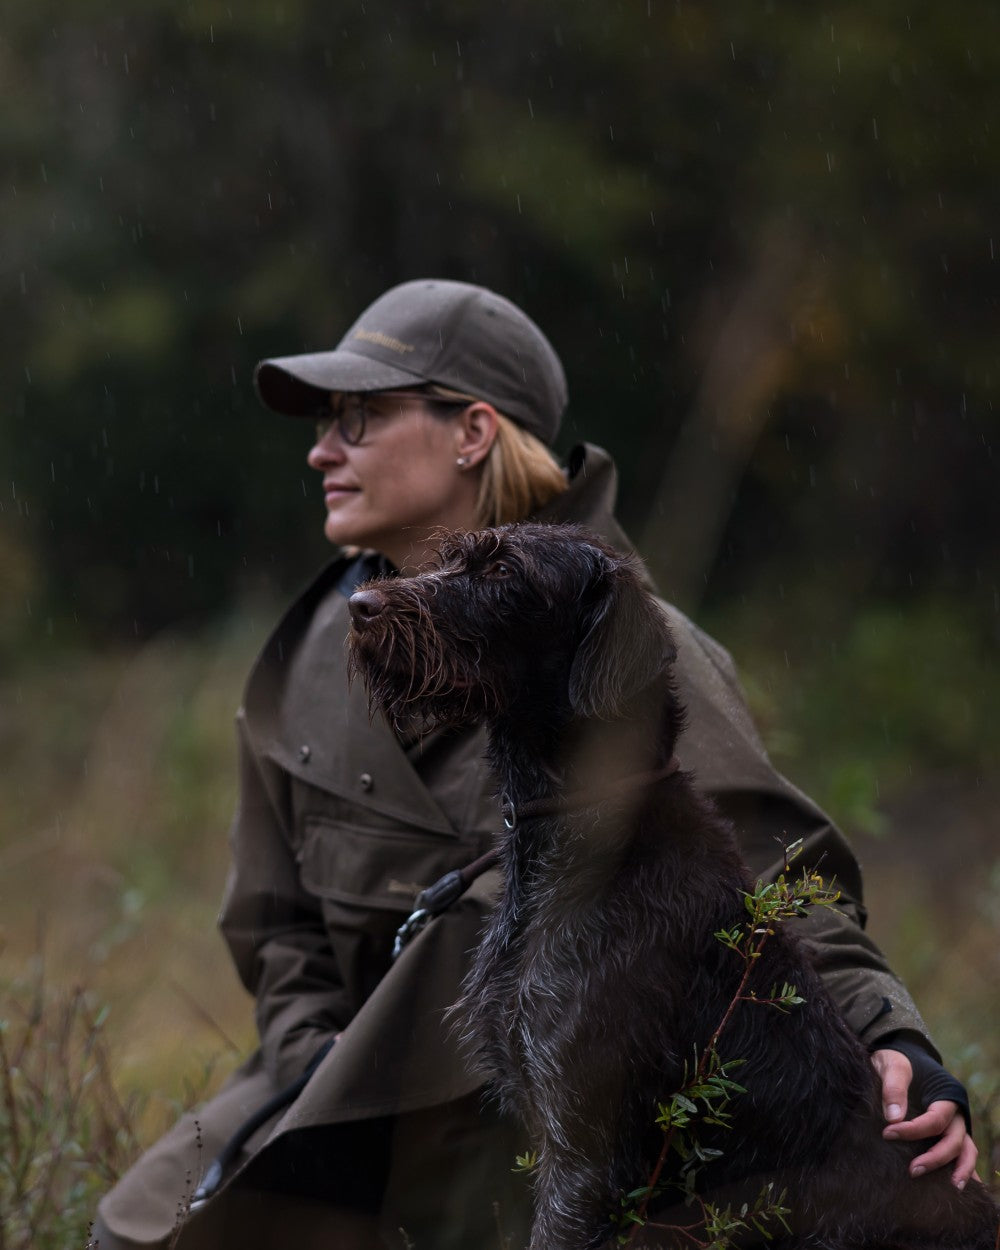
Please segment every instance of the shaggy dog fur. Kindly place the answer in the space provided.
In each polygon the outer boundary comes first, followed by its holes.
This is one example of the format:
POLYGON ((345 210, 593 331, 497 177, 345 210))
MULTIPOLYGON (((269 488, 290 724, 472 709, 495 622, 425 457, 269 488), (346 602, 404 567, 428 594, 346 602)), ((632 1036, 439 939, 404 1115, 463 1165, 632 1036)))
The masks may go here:
MULTIPOLYGON (((655 1109, 683 1084, 685 1065, 706 1046, 738 989, 743 961, 713 935, 746 921, 745 894, 753 888, 732 830, 682 772, 665 770, 684 720, 669 677, 674 650, 664 614, 633 564, 578 528, 525 524, 448 538, 441 547, 439 568, 420 577, 374 581, 352 596, 352 656, 376 705, 398 724, 456 725, 485 718, 509 827, 500 839, 505 891, 479 946, 459 1010, 474 1052, 507 1106, 521 1113, 537 1153, 535 1219, 530 1250, 592 1250, 612 1235, 621 1197, 645 1182, 663 1144, 655 1109)), ((788 1250, 995 1250, 996 1208, 981 1184, 955 1190, 945 1168, 914 1181, 906 1172, 917 1146, 883 1140, 880 1089, 867 1053, 844 1023, 788 925, 779 925, 764 947, 748 991, 767 999, 775 986, 792 983, 806 1002, 787 1011, 741 1001, 718 1044, 721 1057, 746 1061, 732 1074, 747 1091, 731 1102, 731 1128, 700 1127, 699 1142, 722 1153, 698 1170, 697 1191, 712 1200, 750 1201, 769 1178, 788 1195, 793 1231, 776 1243, 788 1250)), ((676 1189, 654 1217, 656 1224, 693 1224, 699 1207, 682 1205, 676 1189)), ((649 1224, 641 1245, 698 1245, 649 1224)), ((677 1182, 679 1162, 673 1159, 665 1179, 677 1182)))

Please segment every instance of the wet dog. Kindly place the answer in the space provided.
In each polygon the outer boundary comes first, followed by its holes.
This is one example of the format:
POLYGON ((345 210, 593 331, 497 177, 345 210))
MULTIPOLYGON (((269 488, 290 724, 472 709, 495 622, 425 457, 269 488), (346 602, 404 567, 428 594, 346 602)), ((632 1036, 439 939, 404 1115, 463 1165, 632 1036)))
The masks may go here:
POLYGON ((684 720, 671 680, 674 646, 663 611, 644 584, 637 565, 576 528, 525 524, 452 537, 441 546, 439 568, 420 576, 371 582, 352 596, 352 664, 363 674, 373 704, 399 724, 458 725, 485 719, 505 823, 500 849, 506 886, 468 974, 459 1011, 471 1048, 507 1106, 521 1114, 537 1156, 532 1250, 592 1250, 613 1235, 624 1196, 647 1183, 664 1144, 656 1109, 681 1087, 736 1001, 716 1050, 742 1088, 728 1106, 728 1127, 701 1120, 694 1133, 702 1159, 671 1157, 657 1187, 653 1217, 637 1238, 642 1246, 700 1244, 665 1227, 697 1226, 701 1200, 750 1202, 767 1179, 787 1195, 789 1231, 771 1224, 783 1248, 995 1250, 996 1211, 985 1189, 973 1181, 960 1193, 941 1169, 915 1181, 906 1172, 917 1146, 883 1140, 880 1088, 867 1053, 845 1024, 787 924, 776 924, 741 987, 745 961, 716 935, 745 926, 751 882, 732 830, 677 766, 673 750, 684 720), (759 1002, 787 984, 805 1001, 784 1011, 759 1002), (681 1205, 684 1185, 702 1197, 681 1205))

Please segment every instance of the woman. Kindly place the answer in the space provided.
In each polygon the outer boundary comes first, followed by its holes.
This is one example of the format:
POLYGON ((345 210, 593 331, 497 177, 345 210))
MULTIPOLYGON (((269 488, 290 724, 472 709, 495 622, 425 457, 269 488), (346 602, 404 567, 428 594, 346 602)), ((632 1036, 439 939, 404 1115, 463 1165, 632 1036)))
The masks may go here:
MULTIPOLYGON (((616 472, 604 451, 577 447, 564 473, 549 453, 567 399, 562 367, 549 342, 519 308, 483 288, 447 281, 418 281, 393 288, 366 310, 334 351, 261 362, 255 380, 262 401, 277 411, 318 421, 308 464, 322 476, 326 538, 345 550, 287 612, 252 671, 240 715, 241 791, 231 835, 233 860, 220 924, 240 975, 255 998, 261 1047, 221 1093, 157 1144, 102 1202, 94 1239, 102 1246, 414 1247, 441 1250, 521 1244, 527 1225, 528 1183, 510 1171, 525 1136, 483 1097, 483 1078, 467 1066, 444 1019, 498 882, 487 874, 391 962, 392 937, 421 889, 489 848, 498 818, 480 730, 407 735, 370 721, 363 692, 346 681, 343 649, 351 590, 374 572, 413 571, 428 563, 439 528, 471 528, 525 518, 581 521, 621 548, 629 545, 613 517, 616 472)), ((957 1184, 971 1175, 976 1153, 963 1121, 961 1088, 946 1076, 912 1001, 861 928, 863 912, 858 868, 842 838, 817 808, 771 768, 745 707, 728 655, 672 608, 668 610, 679 647, 678 672, 689 719, 680 758, 739 826, 750 865, 764 877, 781 870, 775 838, 803 838, 808 859, 839 882, 844 911, 818 909, 805 920, 822 975, 883 1076, 889 1134, 940 1140, 914 1163, 920 1169, 952 1164, 957 1184), (904 1121, 912 1064, 931 1073, 924 1115, 904 1121)))

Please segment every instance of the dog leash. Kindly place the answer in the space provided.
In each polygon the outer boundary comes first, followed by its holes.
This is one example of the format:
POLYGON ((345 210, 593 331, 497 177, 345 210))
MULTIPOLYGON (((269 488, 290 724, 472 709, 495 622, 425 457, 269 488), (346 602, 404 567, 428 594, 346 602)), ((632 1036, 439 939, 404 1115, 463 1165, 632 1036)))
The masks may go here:
POLYGON ((413 912, 397 930, 391 958, 394 962, 408 943, 433 919, 449 908, 471 886, 473 882, 497 864, 500 853, 495 849, 484 854, 462 869, 450 871, 417 895, 413 912))
POLYGON ((332 1039, 322 1045, 303 1072, 290 1083, 278 1091, 241 1123, 211 1162, 202 1179, 192 1194, 187 1209, 193 1212, 204 1206, 220 1186, 224 1174, 236 1159, 247 1140, 275 1114, 291 1104, 303 1090, 322 1061, 333 1047, 336 1039, 332 1039))
MULTIPOLYGON (((235 1160, 248 1139, 275 1114, 295 1101, 335 1043, 331 1040, 322 1047, 300 1075, 270 1098, 240 1125, 213 1160, 190 1199, 189 1210, 194 1211, 205 1205, 218 1189, 225 1173, 235 1160)), ((406 945, 434 918, 446 910, 482 875, 498 862, 498 851, 494 850, 483 855, 463 868, 449 872, 421 892, 415 900, 415 909, 397 931, 391 958, 394 962, 406 945)))
MULTIPOLYGON (((294 1102, 334 1044, 332 1039, 320 1049, 300 1076, 278 1092, 242 1123, 213 1160, 191 1197, 189 1209, 193 1211, 205 1205, 218 1189, 225 1173, 251 1135, 276 1113, 294 1102)), ((499 862, 499 850, 493 849, 462 868, 448 872, 416 896, 414 910, 397 930, 391 956, 393 963, 413 938, 433 919, 451 907, 475 881, 499 862)), ((580 792, 557 799, 528 800, 517 809, 504 795, 501 801, 501 812, 507 829, 515 828, 518 821, 591 806, 630 788, 650 784, 673 775, 680 767, 675 755, 661 768, 623 778, 609 786, 595 799, 594 792, 580 792)))
POLYGON ((511 830, 524 820, 588 809, 630 790, 640 788, 670 777, 680 770, 680 762, 675 755, 659 768, 642 773, 628 775, 608 784, 601 791, 583 790, 559 797, 528 800, 518 806, 514 805, 506 794, 501 795, 501 813, 506 829, 511 830))
MULTIPOLYGON (((517 808, 505 794, 501 796, 500 810, 506 829, 513 830, 520 821, 594 806, 629 790, 647 786, 671 776, 679 771, 680 763, 676 756, 672 756, 661 768, 624 777, 606 786, 597 795, 592 789, 554 798, 528 800, 517 808)), ((494 848, 462 869, 450 871, 420 893, 415 900, 414 910, 397 931, 391 956, 393 963, 406 946, 430 921, 453 905, 477 878, 499 863, 499 851, 494 848)))

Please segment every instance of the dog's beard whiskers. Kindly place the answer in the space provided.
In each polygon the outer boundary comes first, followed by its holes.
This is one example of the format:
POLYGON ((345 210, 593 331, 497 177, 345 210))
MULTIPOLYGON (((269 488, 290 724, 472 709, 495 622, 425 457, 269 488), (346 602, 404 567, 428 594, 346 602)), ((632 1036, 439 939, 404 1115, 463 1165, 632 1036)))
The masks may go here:
MULTIPOLYGON (((489 640, 485 631, 469 627, 468 619, 457 629, 440 630, 440 619, 450 623, 453 619, 441 601, 448 574, 443 568, 412 579, 391 580, 380 587, 383 598, 382 611, 357 638, 351 660, 352 671, 361 671, 369 693, 369 709, 380 709, 398 730, 410 731, 418 719, 424 726, 471 722, 484 714, 484 699, 480 695, 480 669, 488 660, 489 640)), ((487 688, 485 702, 491 709, 499 705, 495 690, 487 688)), ((494 552, 499 542, 492 542, 494 552)))
POLYGON ((377 668, 370 661, 362 664, 369 692, 369 705, 381 709, 398 730, 409 732, 417 720, 425 727, 455 723, 468 723, 482 716, 482 701, 477 697, 476 674, 485 654, 484 639, 455 641, 442 635, 425 603, 417 600, 414 614, 404 610, 393 617, 381 640, 381 653, 377 668))

